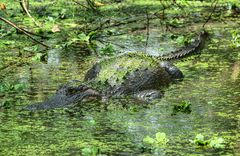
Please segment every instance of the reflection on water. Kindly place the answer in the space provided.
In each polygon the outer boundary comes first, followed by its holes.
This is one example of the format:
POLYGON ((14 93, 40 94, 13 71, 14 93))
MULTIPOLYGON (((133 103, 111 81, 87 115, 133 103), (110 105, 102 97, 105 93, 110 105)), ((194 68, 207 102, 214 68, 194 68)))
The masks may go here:
POLYGON ((146 107, 141 107, 141 105, 133 101, 122 101, 126 103, 121 105, 121 101, 114 101, 107 104, 97 103, 92 103, 76 108, 34 112, 20 111, 19 107, 32 103, 43 100, 53 94, 57 87, 70 80, 77 79, 82 80, 84 74, 91 64, 89 60, 72 53, 67 56, 60 50, 53 50, 48 53, 48 60, 47 64, 37 63, 35 65, 19 67, 18 70, 9 75, 3 80, 13 80, 28 84, 27 89, 20 93, 14 93, 2 96, 1 103, 5 98, 12 99, 13 107, 9 109, 4 109, 0 108, 0 121, 2 126, 0 128, 0 155, 17 155, 20 153, 24 155, 62 155, 66 154, 73 155, 80 155, 83 149, 96 147, 102 153, 117 155, 140 155, 142 151, 146 155, 149 151, 142 150, 142 139, 148 135, 153 136, 158 132, 164 132, 170 140, 166 147, 162 148, 150 154, 161 155, 182 155, 197 154, 210 155, 214 154, 221 155, 236 155, 240 154, 239 147, 240 112, 239 108, 240 94, 240 76, 239 49, 231 49, 227 46, 221 47, 219 43, 212 43, 209 44, 200 57, 194 57, 183 62, 176 62, 177 66, 182 70, 185 75, 185 79, 180 83, 171 85, 167 90, 164 98, 146 107), (227 143, 225 149, 198 148, 188 141, 200 133, 207 137, 220 136, 224 138, 227 143), (184 101, 191 102, 191 114, 179 112, 172 116, 174 106, 184 101))
POLYGON ((48 54, 48 58, 47 63, 49 65, 55 65, 56 66, 60 64, 61 62, 61 57, 59 53, 59 49, 51 49, 53 50, 49 50, 48 54))

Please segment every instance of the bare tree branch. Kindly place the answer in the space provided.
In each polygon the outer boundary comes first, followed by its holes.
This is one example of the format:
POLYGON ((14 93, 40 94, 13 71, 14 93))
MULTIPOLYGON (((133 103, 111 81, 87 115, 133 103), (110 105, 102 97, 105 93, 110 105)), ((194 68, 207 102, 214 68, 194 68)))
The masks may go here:
POLYGON ((0 20, 1 20, 7 24, 10 25, 18 30, 29 37, 30 38, 37 43, 38 43, 47 48, 48 48, 50 47, 45 44, 37 40, 31 36, 28 32, 21 28, 16 25, 10 21, 0 16, 0 20))
POLYGON ((213 8, 211 13, 209 15, 207 19, 203 25, 202 28, 204 28, 207 23, 208 23, 212 16, 212 15, 214 12, 218 3, 218 0, 216 0, 212 2, 211 7, 214 5, 214 8, 213 8), (215 6, 214 4, 215 2, 215 6))
POLYGON ((23 11, 30 17, 36 26, 40 26, 39 25, 31 15, 29 12, 29 4, 28 0, 20 0, 20 3, 19 1, 21 8, 22 6, 23 11))

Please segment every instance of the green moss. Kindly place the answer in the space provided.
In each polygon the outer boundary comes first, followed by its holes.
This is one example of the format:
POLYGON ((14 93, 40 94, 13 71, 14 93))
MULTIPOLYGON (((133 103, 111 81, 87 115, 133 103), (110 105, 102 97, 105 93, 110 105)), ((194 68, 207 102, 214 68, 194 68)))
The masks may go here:
POLYGON ((158 61, 149 56, 147 56, 142 53, 128 53, 130 54, 126 54, 108 59, 103 59, 105 60, 100 61, 101 71, 98 76, 96 80, 102 82, 100 83, 105 83, 106 81, 112 85, 119 84, 121 83, 126 75, 131 73, 138 69, 151 68, 155 67, 159 65, 158 61))

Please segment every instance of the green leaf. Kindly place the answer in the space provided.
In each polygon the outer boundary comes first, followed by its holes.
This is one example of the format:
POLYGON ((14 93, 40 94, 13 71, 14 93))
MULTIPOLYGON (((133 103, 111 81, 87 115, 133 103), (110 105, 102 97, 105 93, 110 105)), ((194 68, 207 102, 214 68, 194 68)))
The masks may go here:
POLYGON ((143 140, 144 143, 152 145, 156 143, 156 140, 150 137, 151 136, 146 136, 143 140))
POLYGON ((224 143, 225 143, 224 139, 220 137, 218 137, 220 138, 216 137, 212 139, 211 138, 209 145, 210 147, 215 148, 224 148, 225 147, 224 143))
POLYGON ((82 33, 78 35, 78 39, 83 42, 89 42, 90 36, 87 35, 83 33, 82 33))
POLYGON ((158 132, 157 134, 156 132, 156 138, 157 144, 161 144, 159 145, 166 144, 169 140, 167 138, 165 133, 158 132))
POLYGON ((42 56, 45 54, 42 53, 37 53, 33 58, 32 56, 32 60, 35 61, 40 61, 42 56))
POLYGON ((26 86, 25 84, 17 84, 14 86, 14 90, 19 91, 23 91, 26 86))
POLYGON ((202 142, 204 142, 204 136, 201 134, 197 134, 195 138, 195 140, 202 142))
POLYGON ((110 44, 108 44, 108 45, 100 49, 100 54, 103 55, 107 55, 109 56, 113 55, 116 51, 112 45, 110 44))
POLYGON ((82 149, 82 155, 85 156, 96 156, 98 153, 99 149, 96 147, 86 147, 82 149))
POLYGON ((179 36, 176 40, 176 42, 180 45, 184 45, 185 41, 185 37, 183 36, 179 36))
POLYGON ((15 44, 15 41, 11 41, 7 40, 8 41, 3 41, 3 44, 8 45, 15 44))
POLYGON ((12 91, 18 91, 18 92, 22 91, 26 88, 26 84, 18 83, 13 84, 11 83, 5 82, 1 84, 0 85, 0 93, 4 93, 12 91))

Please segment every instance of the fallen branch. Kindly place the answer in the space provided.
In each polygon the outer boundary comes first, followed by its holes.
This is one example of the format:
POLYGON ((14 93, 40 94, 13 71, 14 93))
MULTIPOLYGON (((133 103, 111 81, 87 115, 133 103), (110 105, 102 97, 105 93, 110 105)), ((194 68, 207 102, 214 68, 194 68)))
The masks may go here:
POLYGON ((96 14, 101 15, 101 14, 97 8, 96 9, 94 1, 88 0, 86 0, 88 6, 82 4, 76 0, 72 0, 72 1, 81 6, 87 9, 87 10, 91 10, 92 12, 96 14))
POLYGON ((1 20, 7 24, 10 25, 18 30, 29 37, 31 39, 37 43, 42 45, 43 46, 47 48, 48 48, 50 47, 45 44, 37 40, 30 35, 30 33, 27 33, 29 32, 19 27, 10 21, 0 16, 0 20, 1 20))
POLYGON ((28 10, 29 6, 29 2, 26 0, 20 0, 20 2, 19 2, 21 7, 25 13, 30 17, 28 18, 31 18, 35 25, 39 27, 39 25, 31 15, 28 10))

